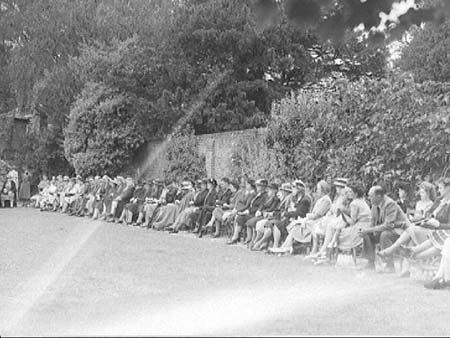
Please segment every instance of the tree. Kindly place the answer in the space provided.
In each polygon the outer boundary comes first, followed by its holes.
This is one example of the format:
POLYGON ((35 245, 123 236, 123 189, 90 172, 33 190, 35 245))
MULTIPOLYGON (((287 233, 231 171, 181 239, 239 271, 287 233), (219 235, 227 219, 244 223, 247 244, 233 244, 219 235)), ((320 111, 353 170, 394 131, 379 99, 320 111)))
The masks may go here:
POLYGON ((448 52, 450 49, 450 18, 447 18, 444 24, 440 25, 426 24, 424 28, 415 28, 412 32, 412 40, 403 48, 401 57, 398 62, 398 64, 402 70, 412 73, 416 81, 423 82, 428 80, 446 82, 450 81, 450 55, 448 52))

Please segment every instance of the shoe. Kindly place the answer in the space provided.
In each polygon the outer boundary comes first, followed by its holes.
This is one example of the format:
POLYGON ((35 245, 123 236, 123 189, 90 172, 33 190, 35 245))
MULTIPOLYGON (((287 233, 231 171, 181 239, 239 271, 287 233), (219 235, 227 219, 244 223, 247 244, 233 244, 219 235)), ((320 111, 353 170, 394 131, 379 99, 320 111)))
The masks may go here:
POLYGON ((230 240, 225 244, 230 245, 234 245, 238 243, 238 239, 233 239, 235 240, 230 240))
POLYGON ((313 254, 311 254, 304 257, 303 260, 307 261, 308 260, 313 260, 313 261, 318 259, 319 254, 317 253, 313 254))

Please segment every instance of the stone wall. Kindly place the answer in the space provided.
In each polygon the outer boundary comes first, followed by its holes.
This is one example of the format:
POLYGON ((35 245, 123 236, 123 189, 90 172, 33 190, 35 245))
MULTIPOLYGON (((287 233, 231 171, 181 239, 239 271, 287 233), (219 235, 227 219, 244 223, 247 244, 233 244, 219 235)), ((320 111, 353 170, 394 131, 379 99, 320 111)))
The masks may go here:
MULTIPOLYGON (((264 138, 266 130, 264 127, 260 129, 251 129, 211 134, 200 135, 196 136, 198 143, 198 149, 199 153, 204 155, 206 160, 206 168, 208 177, 220 178, 228 175, 229 166, 231 159, 233 148, 237 144, 264 138)), ((163 172, 166 161, 164 152, 163 150, 145 170, 145 176, 155 178, 163 178, 163 172)), ((145 153, 148 154, 162 146, 161 141, 148 144, 145 153)))

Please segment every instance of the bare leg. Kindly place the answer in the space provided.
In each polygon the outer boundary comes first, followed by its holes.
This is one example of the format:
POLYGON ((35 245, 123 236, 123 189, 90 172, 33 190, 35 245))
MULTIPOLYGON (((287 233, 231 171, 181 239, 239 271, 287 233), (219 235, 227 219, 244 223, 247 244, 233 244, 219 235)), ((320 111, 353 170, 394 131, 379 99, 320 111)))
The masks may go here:
POLYGON ((332 239, 334 234, 334 229, 333 229, 331 224, 328 224, 326 228, 324 241, 322 246, 319 251, 319 254, 325 254, 326 252, 326 250, 332 239))
POLYGON ((430 258, 436 256, 440 253, 440 250, 434 247, 429 248, 419 253, 414 257, 418 259, 423 259, 430 258))
POLYGON ((409 228, 403 232, 394 244, 384 250, 383 250, 380 252, 381 254, 390 255, 394 254, 401 246, 407 244, 411 239, 409 228))
POLYGON ((433 247, 431 242, 432 241, 428 240, 419 245, 411 248, 412 252, 416 254, 417 254, 426 250, 433 247))
POLYGON ((273 228, 273 238, 274 242, 273 244, 273 248, 277 248, 279 247, 279 243, 281 238, 281 233, 279 229, 275 226, 273 228))
POLYGON ((268 228, 266 228, 261 239, 255 243, 255 248, 260 249, 265 245, 263 244, 268 244, 269 240, 271 239, 273 234, 272 229, 268 228))
POLYGON ((317 254, 318 250, 318 236, 314 234, 312 234, 312 242, 313 242, 311 251, 311 255, 313 255, 317 254))

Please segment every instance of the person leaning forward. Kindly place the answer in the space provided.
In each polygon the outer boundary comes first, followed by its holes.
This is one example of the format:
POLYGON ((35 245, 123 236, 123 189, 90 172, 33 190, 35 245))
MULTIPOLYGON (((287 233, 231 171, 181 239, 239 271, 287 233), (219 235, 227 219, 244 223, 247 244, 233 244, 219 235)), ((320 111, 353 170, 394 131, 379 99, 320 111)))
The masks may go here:
MULTIPOLYGON (((397 203, 386 195, 384 189, 380 186, 373 186, 369 191, 369 196, 372 206, 372 214, 371 227, 359 230, 359 234, 363 237, 363 245, 364 255, 368 260, 367 268, 374 269, 375 265, 375 245, 379 243, 382 250, 387 248, 395 242, 403 231, 409 224, 408 218, 397 203)), ((385 272, 394 272, 395 270, 392 258, 387 258, 385 272)))

